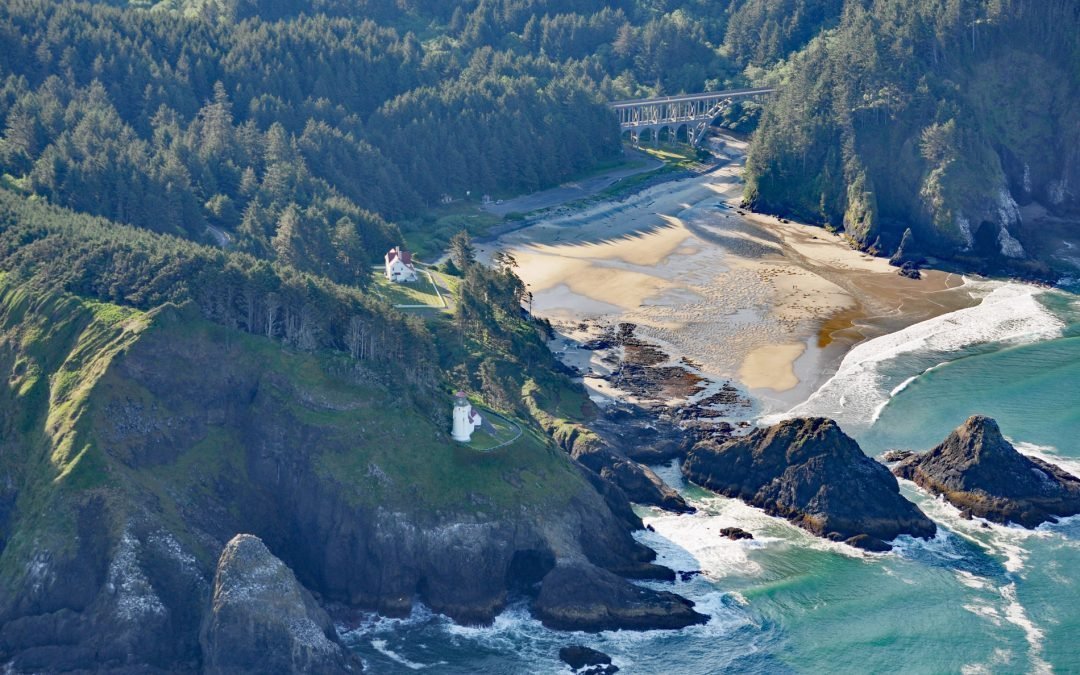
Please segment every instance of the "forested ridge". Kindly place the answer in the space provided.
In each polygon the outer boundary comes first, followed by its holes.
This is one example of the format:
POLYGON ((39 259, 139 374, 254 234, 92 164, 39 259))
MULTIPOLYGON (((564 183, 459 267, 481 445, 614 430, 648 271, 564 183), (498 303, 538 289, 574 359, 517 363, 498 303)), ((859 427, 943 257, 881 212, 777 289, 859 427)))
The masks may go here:
POLYGON ((980 252, 975 240, 983 221, 1015 230, 1012 204, 999 198, 1003 184, 1020 205, 1030 198, 1058 208, 1074 202, 1077 158, 1060 149, 1074 146, 1078 8, 1073 2, 840 0, 620 0, 608 3, 559 0, 470 0, 452 3, 367 0, 168 0, 158 3, 13 0, 0 6, 0 168, 9 187, 48 198, 53 203, 152 230, 220 244, 353 285, 364 284, 367 265, 403 237, 395 222, 413 218, 444 198, 525 192, 549 186, 622 154, 617 128, 604 107, 606 100, 757 84, 780 85, 782 92, 769 106, 750 156, 748 200, 757 207, 847 229, 862 246, 893 252, 907 227, 923 249, 980 252))
POLYGON ((931 2, 879 0, 845 3, 839 27, 824 33, 787 62, 788 77, 780 93, 765 111, 748 155, 747 201, 754 207, 844 229, 860 246, 910 260, 931 256, 958 259, 968 266, 1042 274, 1042 261, 1032 261, 1025 247, 1041 235, 1039 224, 1025 221, 1019 208, 1032 202, 1061 216, 1078 210, 1080 195, 1080 39, 1080 4, 1067 0, 1028 1, 1018 0, 931 2))
POLYGON ((617 3, 508 0, 458 3, 237 1, 233 2, 98 3, 15 0, 0 7, 0 168, 12 186, 67 207, 160 232, 211 241, 210 235, 258 257, 276 259, 344 283, 363 284, 367 266, 402 237, 393 220, 419 213, 444 197, 530 191, 549 186, 622 153, 617 127, 603 104, 613 98, 696 90, 742 82, 737 64, 723 56, 728 13, 701 1, 657 4, 625 0, 617 3))

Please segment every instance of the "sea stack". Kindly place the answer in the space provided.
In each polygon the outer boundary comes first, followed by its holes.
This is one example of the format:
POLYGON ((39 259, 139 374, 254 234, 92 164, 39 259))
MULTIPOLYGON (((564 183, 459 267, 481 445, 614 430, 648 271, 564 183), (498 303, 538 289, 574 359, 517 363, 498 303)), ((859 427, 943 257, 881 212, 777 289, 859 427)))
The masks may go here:
POLYGON ((260 538, 247 534, 239 534, 227 544, 218 561, 210 607, 204 617, 200 641, 203 649, 203 672, 210 675, 225 674, 238 675, 277 672, 316 672, 331 675, 358 673, 364 670, 361 661, 341 643, 330 618, 308 591, 299 584, 291 570, 270 552, 260 538))
POLYGON ((1031 528, 1049 520, 1080 513, 1080 480, 1048 462, 1021 454, 1004 438, 995 419, 975 414, 958 427, 940 444, 928 452, 907 458, 892 470, 897 476, 911 480, 928 491, 940 495, 967 514, 1004 524, 1011 522, 1031 528))
POLYGON ((729 497, 736 497, 773 515, 783 517, 817 535, 869 550, 889 550, 889 541, 903 534, 927 538, 934 535, 937 527, 919 509, 900 494, 897 481, 884 466, 864 454, 856 442, 844 433, 833 420, 822 418, 791 419, 722 443, 706 441, 694 446, 683 465, 683 473, 691 481, 729 497))

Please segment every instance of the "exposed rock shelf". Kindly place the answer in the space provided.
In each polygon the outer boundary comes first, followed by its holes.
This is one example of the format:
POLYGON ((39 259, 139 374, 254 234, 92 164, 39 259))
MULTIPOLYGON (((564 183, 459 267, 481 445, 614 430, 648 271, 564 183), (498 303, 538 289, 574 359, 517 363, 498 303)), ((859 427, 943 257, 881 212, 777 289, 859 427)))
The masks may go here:
POLYGON ((566 630, 600 631, 622 628, 648 629, 661 628, 676 629, 707 622, 708 617, 693 610, 694 603, 673 593, 630 585, 614 574, 591 565, 571 563, 556 566, 544 579, 541 591, 534 604, 534 611, 544 624, 551 628, 566 630))

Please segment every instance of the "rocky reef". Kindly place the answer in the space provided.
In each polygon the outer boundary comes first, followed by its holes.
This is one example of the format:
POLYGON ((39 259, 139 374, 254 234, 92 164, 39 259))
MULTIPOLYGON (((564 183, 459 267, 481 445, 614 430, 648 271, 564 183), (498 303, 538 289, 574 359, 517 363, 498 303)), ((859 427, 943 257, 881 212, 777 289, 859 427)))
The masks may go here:
POLYGON ((613 663, 611 657, 599 651, 580 645, 570 645, 560 649, 559 654, 560 659, 579 675, 612 675, 620 670, 613 663))
POLYGON ((791 419, 722 443, 704 441, 693 447, 683 465, 683 473, 689 480, 721 494, 738 498, 773 515, 783 517, 816 535, 869 550, 887 550, 889 541, 900 535, 927 537, 935 535, 936 527, 916 506, 901 496, 897 481, 886 468, 863 453, 856 442, 845 434, 834 421, 822 418, 791 419))
MULTIPOLYGON (((146 313, 65 296, 38 297, 0 281, 0 487, 0 659, 12 672, 140 670, 195 672, 205 667, 234 670, 228 656, 283 627, 239 604, 212 601, 252 559, 272 569, 294 599, 288 615, 326 627, 303 590, 248 539, 226 546, 239 532, 254 535, 318 600, 395 616, 407 614, 417 600, 463 624, 489 623, 514 594, 551 597, 561 577, 550 573, 571 562, 576 573, 604 580, 591 596, 604 608, 605 627, 670 628, 695 615, 678 596, 639 589, 626 578, 671 579, 674 573, 651 563, 656 554, 630 536, 641 524, 623 492, 532 431, 498 452, 481 453, 450 441, 444 426, 390 379, 327 354, 302 354, 201 319, 197 312, 169 305, 146 313)), ((323 659, 311 650, 288 658, 323 659)))
POLYGON ((975 414, 956 429, 940 444, 928 452, 908 457, 892 470, 897 476, 911 480, 928 491, 942 496, 967 515, 981 517, 999 523, 1014 523, 1030 528, 1047 521, 1080 513, 1080 479, 1043 460, 1021 454, 1003 437, 996 420, 975 414))
POLYGON ((564 630, 601 631, 622 628, 646 629, 663 628, 675 629, 706 622, 709 618, 693 610, 694 603, 673 593, 628 585, 614 574, 591 565, 569 563, 557 566, 548 573, 534 604, 534 612, 547 627, 564 630))

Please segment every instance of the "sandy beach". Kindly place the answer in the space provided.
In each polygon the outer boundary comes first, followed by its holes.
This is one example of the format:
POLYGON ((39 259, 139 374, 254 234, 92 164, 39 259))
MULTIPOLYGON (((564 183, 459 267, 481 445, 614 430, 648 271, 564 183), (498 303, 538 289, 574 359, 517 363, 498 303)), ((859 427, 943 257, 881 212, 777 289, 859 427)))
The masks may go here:
MULTIPOLYGON (((663 348, 673 364, 685 367, 704 379, 702 396, 710 383, 732 381, 761 403, 759 412, 781 410, 802 400, 833 372, 846 350, 860 341, 975 303, 959 276, 927 270, 920 281, 903 278, 886 261, 854 250, 839 236, 815 227, 739 210, 746 143, 726 136, 713 150, 727 161, 706 174, 654 186, 622 200, 597 203, 575 213, 565 207, 480 249, 483 256, 498 248, 512 252, 519 264, 518 272, 532 293, 534 313, 550 319, 563 336, 562 353, 625 321, 637 325, 637 335, 663 348)), ((612 395, 612 388, 599 377, 607 371, 598 354, 566 355, 586 373, 585 382, 596 395, 612 395)))

